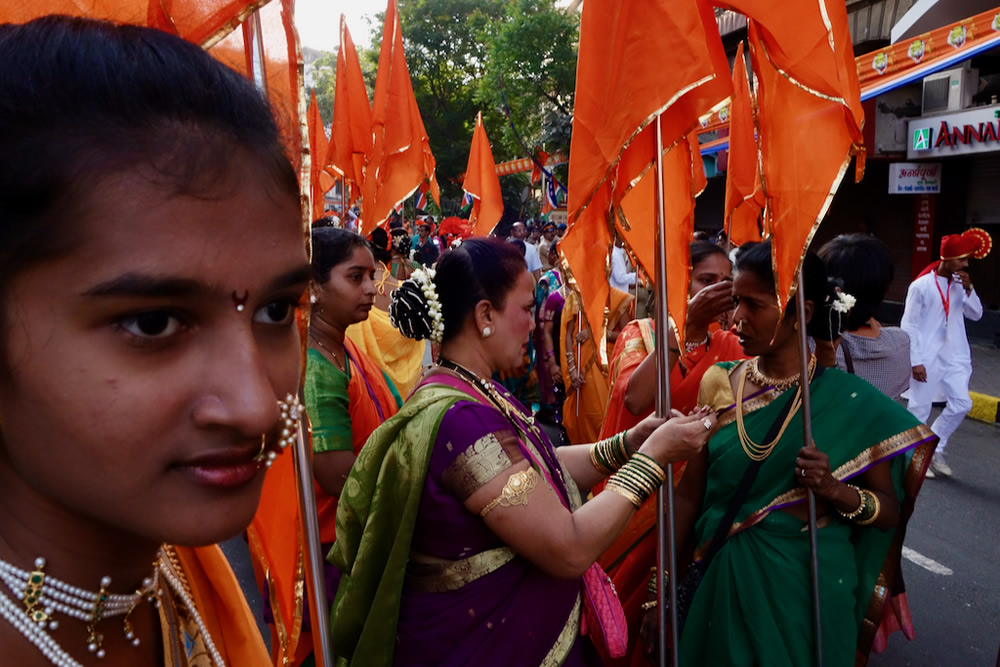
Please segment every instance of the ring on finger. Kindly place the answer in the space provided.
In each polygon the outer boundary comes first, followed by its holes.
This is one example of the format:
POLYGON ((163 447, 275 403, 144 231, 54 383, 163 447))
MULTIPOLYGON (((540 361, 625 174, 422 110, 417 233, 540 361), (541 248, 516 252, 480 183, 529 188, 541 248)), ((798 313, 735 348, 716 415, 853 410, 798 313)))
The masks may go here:
POLYGON ((706 429, 707 430, 711 430, 712 426, 712 424, 711 420, 707 417, 703 418, 702 423, 706 429))
POLYGON ((800 468, 800 472, 802 477, 806 477, 806 469, 802 468, 800 468))

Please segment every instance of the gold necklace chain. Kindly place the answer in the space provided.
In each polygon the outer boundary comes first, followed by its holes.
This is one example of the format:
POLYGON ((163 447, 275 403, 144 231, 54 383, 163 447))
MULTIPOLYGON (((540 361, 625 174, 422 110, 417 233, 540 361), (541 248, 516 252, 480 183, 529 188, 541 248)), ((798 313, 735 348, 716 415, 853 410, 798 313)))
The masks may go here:
POLYGON ((319 337, 314 334, 310 334, 310 338, 321 348, 329 354, 333 359, 335 366, 344 373, 347 373, 347 363, 346 348, 345 346, 344 363, 342 367, 336 354, 330 349, 323 344, 319 337))
POLYGON ((540 437, 539 430, 532 415, 526 415, 511 404, 509 400, 494 387, 491 382, 483 378, 471 370, 453 361, 441 357, 437 363, 444 368, 453 370, 482 392, 502 412, 508 420, 515 424, 519 421, 525 423, 529 429, 536 437, 540 437), (518 419, 514 420, 516 415, 518 419))
MULTIPOLYGON (((769 443, 760 444, 753 441, 747 433, 743 419, 743 397, 751 363, 756 360, 756 358, 748 362, 737 389, 736 404, 736 417, 738 436, 741 446, 748 457, 754 461, 763 461, 769 456, 780 440, 802 403, 802 387, 800 382, 791 406, 786 417, 775 438, 769 443)), ((811 382, 816 363, 815 356, 811 356, 809 364, 809 379, 811 382)), ((794 380, 799 380, 797 375, 794 380)))
MULTIPOLYGON (((796 384, 800 380, 801 373, 797 373, 791 376, 784 378, 773 378, 761 373, 759 365, 759 357, 755 357, 747 362, 745 376, 749 375, 749 381, 763 389, 769 387, 773 387, 780 392, 787 390, 796 384)), ((810 355, 809 370, 810 377, 815 369, 816 358, 810 355)))

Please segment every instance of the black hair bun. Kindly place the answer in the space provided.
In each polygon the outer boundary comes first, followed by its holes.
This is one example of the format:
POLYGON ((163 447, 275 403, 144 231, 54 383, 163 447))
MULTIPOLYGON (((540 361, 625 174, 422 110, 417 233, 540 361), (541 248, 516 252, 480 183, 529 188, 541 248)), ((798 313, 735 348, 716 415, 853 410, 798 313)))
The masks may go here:
POLYGON ((432 329, 432 321, 428 302, 421 288, 411 279, 403 282, 392 294, 389 310, 390 322, 396 328, 405 336, 418 341, 431 338, 432 329))

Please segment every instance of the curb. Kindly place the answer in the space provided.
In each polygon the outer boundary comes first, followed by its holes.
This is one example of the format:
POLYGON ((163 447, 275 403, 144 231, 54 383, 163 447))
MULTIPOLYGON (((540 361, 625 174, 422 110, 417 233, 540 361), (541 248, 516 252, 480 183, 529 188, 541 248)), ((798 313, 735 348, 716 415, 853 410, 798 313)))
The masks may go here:
POLYGON ((1000 424, 1000 398, 988 395, 970 391, 970 396, 973 402, 973 406, 968 416, 979 421, 994 424, 1000 424))

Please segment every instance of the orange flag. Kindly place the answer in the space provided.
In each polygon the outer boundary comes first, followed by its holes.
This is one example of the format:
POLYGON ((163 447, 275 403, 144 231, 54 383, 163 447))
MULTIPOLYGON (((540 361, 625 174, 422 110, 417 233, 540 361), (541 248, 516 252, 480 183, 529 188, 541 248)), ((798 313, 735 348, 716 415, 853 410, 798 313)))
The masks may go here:
POLYGON ((365 160, 372 148, 372 111, 356 50, 342 13, 340 23, 340 44, 337 61, 332 131, 327 162, 347 180, 359 186, 364 182, 365 160))
POLYGON ((407 65, 404 56, 400 22, 395 0, 389 0, 386 12, 372 108, 372 122, 373 144, 368 157, 363 186, 362 233, 366 234, 386 220, 397 205, 411 195, 421 183, 428 179, 431 195, 439 204, 439 189, 434 175, 435 161, 430 149, 427 134, 417 106, 407 65))
POLYGON ((473 234, 479 236, 488 236, 502 217, 504 208, 500 186, 491 149, 482 121, 481 112, 477 116, 463 188, 474 199, 469 221, 473 229, 473 234))
MULTIPOLYGON (((687 142, 686 135, 697 126, 698 118, 730 94, 729 72, 711 7, 701 1, 673 2, 666 0, 587 0, 582 14, 569 179, 569 230, 561 245, 567 282, 580 292, 594 338, 605 336, 611 230, 617 225, 628 240, 631 230, 642 230, 651 237, 656 218, 653 179, 649 180, 634 197, 630 211, 635 223, 622 222, 621 201, 650 171, 656 154, 651 122, 660 114, 664 149, 687 142), (671 52, 685 54, 667 67, 655 66, 664 58, 667 44, 671 52)), ((682 148, 664 164, 664 180, 679 184, 693 173, 692 161, 680 159, 688 149, 682 148), (682 171, 668 175, 674 168, 682 171)), ((687 296, 687 280, 670 279, 667 288, 687 296)), ((688 204, 683 201, 671 219, 687 219, 688 204)), ((629 242, 633 252, 650 252, 652 242, 641 248, 629 242)), ((689 265, 686 257, 689 238, 683 240, 683 267, 689 265)))
POLYGON ((314 90, 312 90, 307 116, 310 142, 311 170, 310 178, 312 198, 312 221, 324 216, 324 197, 325 191, 321 180, 321 176, 328 151, 328 140, 320 114, 314 90))
POLYGON ((750 18, 749 30, 752 61, 759 80, 758 102, 763 184, 767 200, 765 225, 772 238, 776 288, 780 308, 794 295, 798 271, 814 235, 854 155, 858 155, 857 178, 863 173, 864 157, 862 131, 864 116, 860 101, 860 89, 844 3, 830 0, 818 0, 814 3, 775 3, 770 0, 733 0, 727 5, 750 18))
POLYGON ((749 87, 742 41, 738 47, 733 70, 733 94, 729 112, 730 133, 724 216, 730 241, 738 245, 752 241, 761 241, 761 236, 758 221, 764 207, 764 198, 760 176, 760 154, 757 140, 755 103, 749 87))

